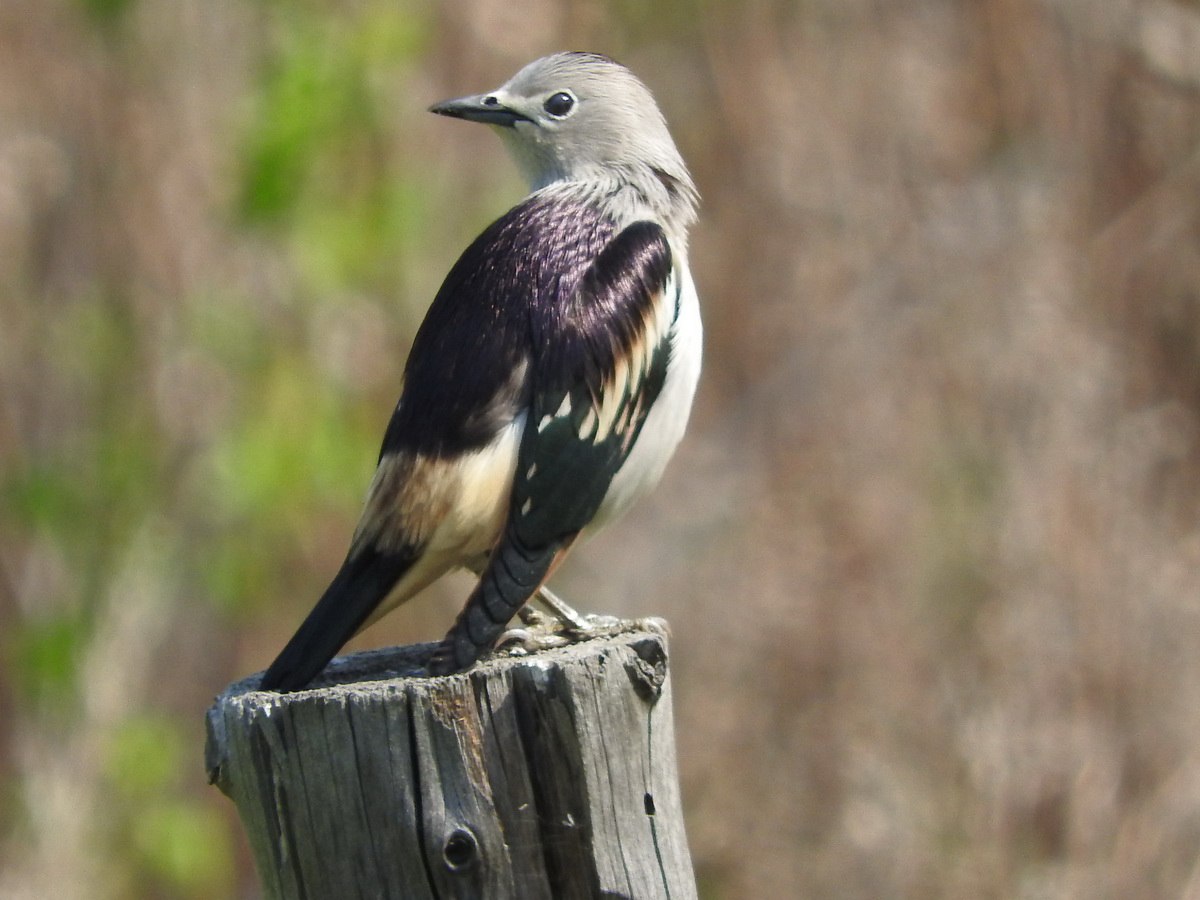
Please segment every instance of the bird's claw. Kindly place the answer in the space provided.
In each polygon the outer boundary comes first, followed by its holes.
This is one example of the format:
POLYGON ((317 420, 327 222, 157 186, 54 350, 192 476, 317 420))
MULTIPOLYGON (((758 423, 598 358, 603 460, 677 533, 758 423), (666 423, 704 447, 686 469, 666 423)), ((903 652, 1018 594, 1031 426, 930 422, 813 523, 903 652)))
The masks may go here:
POLYGON ((541 650, 565 646, 572 642, 569 636, 560 632, 540 632, 536 629, 522 628, 513 628, 504 632, 497 641, 495 651, 512 656, 525 656, 541 650))
POLYGON ((498 639, 495 645, 497 651, 516 656, 526 655, 544 649, 565 646, 571 642, 571 637, 561 620, 547 615, 527 605, 518 610, 518 615, 523 627, 508 628, 498 639))
POLYGON ((579 615, 570 624, 525 605, 518 614, 523 626, 509 629, 502 634, 495 645, 496 651, 515 656, 523 656, 545 649, 556 648, 596 638, 616 636, 636 631, 650 631, 665 637, 669 635, 666 620, 655 617, 624 619, 607 615, 587 614, 579 615))

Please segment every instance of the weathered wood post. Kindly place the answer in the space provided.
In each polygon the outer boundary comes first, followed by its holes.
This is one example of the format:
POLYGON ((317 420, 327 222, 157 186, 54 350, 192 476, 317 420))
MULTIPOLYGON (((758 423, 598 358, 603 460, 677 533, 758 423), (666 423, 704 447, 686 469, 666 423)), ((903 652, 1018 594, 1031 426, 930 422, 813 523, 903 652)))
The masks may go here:
POLYGON ((229 686, 209 711, 206 762, 211 780, 234 801, 250 841, 267 898, 484 898, 488 900, 543 898, 695 898, 696 890, 682 818, 676 770, 666 638, 653 631, 636 631, 524 656, 493 658, 462 674, 433 678, 419 674, 432 645, 354 654, 335 661, 311 690, 285 695, 256 691, 258 675, 229 686))

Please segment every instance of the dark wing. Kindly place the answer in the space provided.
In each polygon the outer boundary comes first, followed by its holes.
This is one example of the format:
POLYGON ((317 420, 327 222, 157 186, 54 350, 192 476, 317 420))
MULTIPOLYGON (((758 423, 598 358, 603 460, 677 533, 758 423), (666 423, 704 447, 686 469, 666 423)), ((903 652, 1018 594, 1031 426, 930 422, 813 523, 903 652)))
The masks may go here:
POLYGON ((665 380, 670 352, 669 334, 676 310, 667 288, 672 262, 669 244, 659 225, 641 221, 626 228, 600 252, 570 300, 535 312, 532 398, 520 448, 510 510, 503 534, 464 610, 430 663, 431 672, 461 671, 493 643, 513 615, 541 585, 581 531, 596 514, 616 473, 625 461, 665 380))
POLYGON ((474 498, 479 522, 458 522, 456 528, 479 532, 439 543, 439 528, 449 509, 462 501, 464 492, 507 490, 506 478, 464 463, 481 453, 499 461, 505 458, 502 442, 514 439, 508 427, 532 397, 533 322, 537 311, 558 309, 561 297, 571 295, 614 229, 592 206, 532 197, 492 224, 468 247, 447 276, 415 338, 405 370, 404 387, 382 443, 378 466, 355 537, 340 571, 260 682, 263 689, 293 690, 305 687, 354 633, 450 569, 468 562, 460 556, 463 541, 476 544, 479 557, 488 552, 496 541, 498 516, 487 515, 488 508, 506 508, 508 496, 474 498))
POLYGON ((433 456, 448 456, 486 446, 498 430, 512 420, 513 410, 527 406, 529 382, 524 369, 536 350, 537 337, 530 330, 542 310, 553 310, 575 292, 586 271, 613 235, 614 227, 591 206, 534 197, 515 207, 485 230, 461 256, 446 278, 415 337, 404 374, 404 390, 385 435, 380 456, 405 450, 433 456))

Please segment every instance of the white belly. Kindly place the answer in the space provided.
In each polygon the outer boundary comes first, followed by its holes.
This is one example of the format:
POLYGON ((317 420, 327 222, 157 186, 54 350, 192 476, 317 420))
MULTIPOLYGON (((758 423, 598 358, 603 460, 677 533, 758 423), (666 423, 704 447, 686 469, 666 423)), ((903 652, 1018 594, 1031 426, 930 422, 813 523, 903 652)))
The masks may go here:
MULTIPOLYGON (((598 512, 586 531, 594 531, 622 515, 640 497, 657 484, 685 431, 701 369, 702 329, 697 293, 685 259, 675 272, 683 279, 679 302, 679 311, 671 332, 671 357, 664 385, 656 401, 647 416, 639 436, 623 466, 616 474, 598 512)), ((675 284, 669 284, 667 296, 673 297, 675 284)))

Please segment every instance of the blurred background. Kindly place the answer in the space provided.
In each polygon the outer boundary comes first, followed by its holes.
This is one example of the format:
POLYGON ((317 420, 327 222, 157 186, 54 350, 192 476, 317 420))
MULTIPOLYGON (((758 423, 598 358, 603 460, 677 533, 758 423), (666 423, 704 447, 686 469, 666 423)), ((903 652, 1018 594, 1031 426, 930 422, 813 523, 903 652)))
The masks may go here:
MULTIPOLYGON (((203 713, 216 692, 271 660, 342 560, 417 323, 458 251, 525 191, 494 134, 426 114, 430 102, 496 86, 528 60, 555 49, 594 49, 626 61, 655 91, 705 199, 690 251, 707 318, 706 367, 689 435, 656 495, 573 557, 555 587, 588 609, 671 620, 677 737, 690 842, 704 898, 1200 898, 1200 4, 1193 0, 779 0, 639 3, 559 0, 0 0, 0 896, 7 898, 254 898, 257 884, 233 807, 203 779, 203 713)), ((354 647, 439 639, 471 584, 453 577, 364 635, 354 647)))

